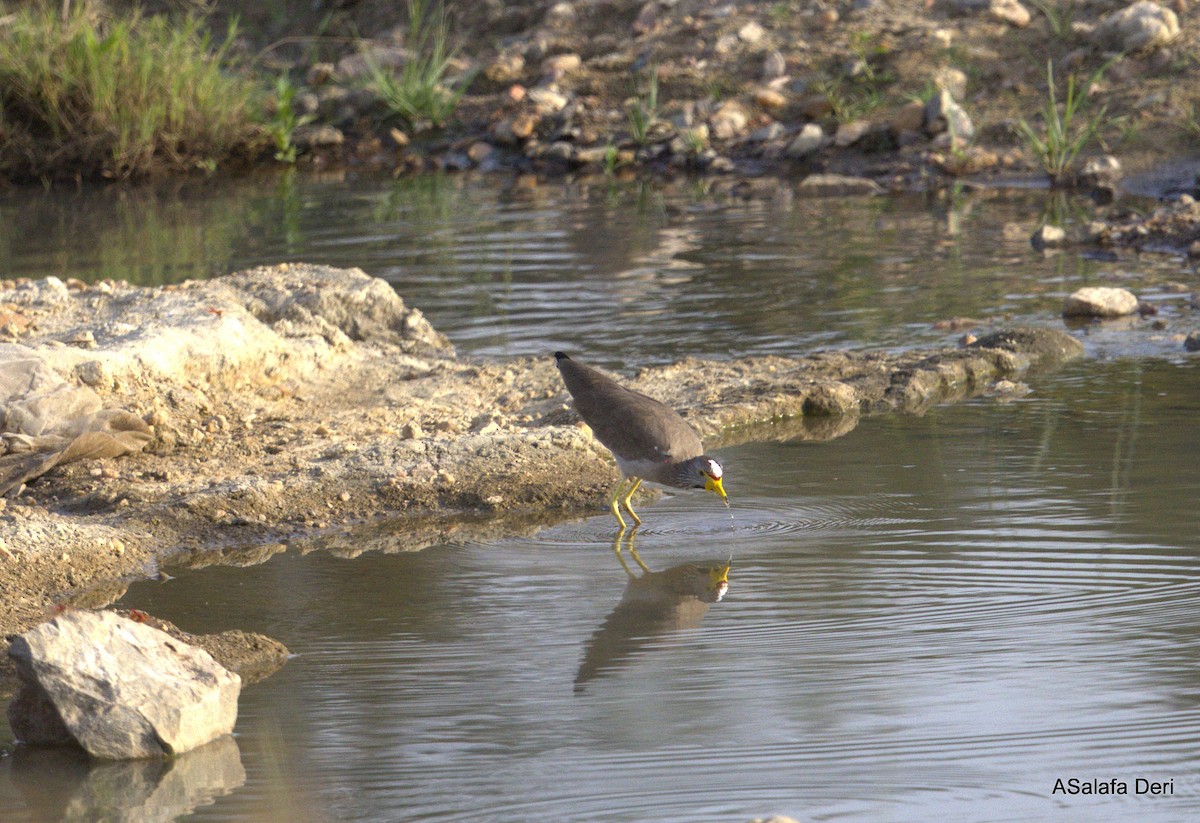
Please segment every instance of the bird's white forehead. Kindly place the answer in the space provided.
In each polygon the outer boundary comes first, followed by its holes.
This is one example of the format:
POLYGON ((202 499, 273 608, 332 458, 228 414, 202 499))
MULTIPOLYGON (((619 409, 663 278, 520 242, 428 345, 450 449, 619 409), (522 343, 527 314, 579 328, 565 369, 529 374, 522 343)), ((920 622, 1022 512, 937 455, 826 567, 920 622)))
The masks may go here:
POLYGON ((708 460, 709 466, 708 472, 715 478, 719 480, 722 476, 722 467, 714 460, 708 460))

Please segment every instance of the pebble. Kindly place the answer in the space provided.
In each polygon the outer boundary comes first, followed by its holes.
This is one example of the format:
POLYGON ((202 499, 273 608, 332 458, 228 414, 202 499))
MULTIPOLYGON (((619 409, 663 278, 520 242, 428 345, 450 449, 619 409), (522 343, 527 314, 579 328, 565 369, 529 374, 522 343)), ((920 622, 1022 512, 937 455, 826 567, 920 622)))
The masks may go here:
POLYGON ((475 141, 467 148, 467 156, 474 164, 481 164, 491 156, 495 150, 492 145, 484 141, 475 141))
POLYGON ((834 137, 834 142, 837 147, 847 147, 859 141, 869 132, 871 125, 868 121, 860 120, 839 124, 834 137))
POLYGON ((1066 244, 1066 231, 1058 226, 1046 224, 1038 228, 1030 238, 1030 242, 1034 249, 1040 251, 1047 248, 1056 248, 1066 244))
POLYGON ((762 78, 764 82, 769 82, 775 80, 784 76, 787 68, 786 60, 780 51, 776 50, 771 50, 764 59, 762 73, 762 78))
POLYGON ((93 360, 76 365, 75 372, 81 382, 94 388, 99 387, 111 387, 113 381, 104 364, 99 361, 93 360))
POLYGON ((96 341, 93 333, 89 330, 82 330, 75 333, 68 338, 66 342, 71 345, 83 348, 92 349, 96 348, 96 341))
POLYGON ((741 41, 750 45, 755 45, 759 43, 764 39, 766 32, 763 26, 757 22, 752 20, 747 23, 740 28, 737 35, 741 41))
POLYGON ((803 126, 795 138, 789 143, 784 152, 788 157, 800 159, 806 157, 818 151, 825 145, 826 137, 821 127, 814 123, 809 123, 803 126))
POLYGON ((747 141, 753 143, 762 143, 776 140, 785 134, 785 128, 778 122, 772 121, 772 122, 751 132, 746 138, 747 141))
POLYGON ((559 112, 567 106, 569 99, 566 95, 550 87, 538 87, 528 91, 527 97, 537 108, 541 114, 551 114, 559 112))
POLYGON ((773 89, 760 89, 755 92, 754 97, 755 102, 759 107, 772 112, 776 111, 784 107, 788 101, 785 95, 778 91, 773 89))
POLYGON ((932 136, 948 131, 957 138, 969 140, 975 136, 975 127, 965 110, 946 89, 941 89, 931 97, 925 107, 925 131, 932 136))
POLYGON ((1200 331, 1191 331, 1183 341, 1184 347, 1186 351, 1193 352, 1200 351, 1200 331))
POLYGON ((564 53, 548 57, 542 64, 542 84, 557 82, 569 74, 578 70, 582 64, 582 60, 579 54, 573 53, 564 53))
POLYGON ((722 140, 729 140, 739 135, 744 131, 750 120, 748 112, 738 101, 731 100, 724 103, 710 116, 709 121, 710 132, 715 139, 722 140))
POLYGON ((1017 0, 991 0, 989 7, 989 12, 993 18, 1017 28, 1025 28, 1030 24, 1032 17, 1028 9, 1017 0))

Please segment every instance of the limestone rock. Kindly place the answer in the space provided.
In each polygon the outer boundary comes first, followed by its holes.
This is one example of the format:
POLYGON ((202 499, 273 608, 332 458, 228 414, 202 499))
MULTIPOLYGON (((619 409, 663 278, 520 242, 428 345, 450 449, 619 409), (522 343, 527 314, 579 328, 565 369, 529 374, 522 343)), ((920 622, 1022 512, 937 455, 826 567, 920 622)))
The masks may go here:
POLYGON ((1127 52, 1149 50, 1163 46, 1178 36, 1180 29, 1177 16, 1174 12, 1148 0, 1142 0, 1123 9, 1113 12, 1102 19, 1093 32, 1092 37, 1094 42, 1101 47, 1127 52))
POLYGON ((450 348, 449 342, 433 328, 418 309, 410 308, 386 281, 368 276, 360 270, 342 270, 313 266, 296 266, 294 270, 283 267, 263 267, 230 275, 226 282, 246 296, 247 309, 259 320, 279 333, 291 336, 319 335, 329 337, 331 327, 355 341, 400 338, 420 345, 443 350, 450 348))
POLYGON ((9 722, 19 738, 30 744, 60 745, 71 739, 95 758, 124 759, 172 755, 191 750, 230 733, 236 721, 241 679, 216 663, 208 653, 187 645, 161 631, 112 613, 70 610, 14 639, 9 652, 16 664, 22 687, 9 709, 9 722))
POLYGON ((1067 297, 1062 314, 1068 317, 1115 317, 1133 314, 1137 309, 1138 301, 1135 295, 1124 289, 1112 287, 1086 287, 1077 290, 1067 297))

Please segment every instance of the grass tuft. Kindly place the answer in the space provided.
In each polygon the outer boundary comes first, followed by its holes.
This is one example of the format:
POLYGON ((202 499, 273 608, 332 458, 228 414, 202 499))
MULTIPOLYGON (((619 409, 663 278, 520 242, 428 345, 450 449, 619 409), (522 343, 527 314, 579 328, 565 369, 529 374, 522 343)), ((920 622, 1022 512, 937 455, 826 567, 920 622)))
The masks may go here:
POLYGON ((4 18, 0 32, 0 175, 22 180, 64 176, 123 178, 165 170, 208 169, 259 139, 252 108, 254 93, 250 81, 232 74, 225 69, 235 32, 232 27, 222 44, 214 44, 196 14, 175 19, 143 16, 136 11, 122 17, 101 19, 82 3, 64 16, 48 4, 22 8, 4 18))
POLYGON ((628 107, 627 116, 632 140, 639 146, 648 144, 651 130, 658 120, 658 74, 657 69, 652 67, 649 72, 648 90, 645 95, 641 95, 632 100, 628 107))
POLYGON ((442 7, 430 8, 429 0, 408 0, 409 18, 407 43, 408 57, 397 73, 373 60, 369 63, 369 81, 391 112, 407 121, 414 128, 426 122, 440 127, 450 118, 470 83, 470 78, 463 78, 453 86, 447 80, 456 53, 449 45, 449 27, 442 7))
POLYGON ((1102 106, 1093 113, 1088 113, 1088 91, 1107 68, 1107 63, 1083 83, 1078 83, 1074 75, 1068 77, 1065 98, 1060 110, 1056 92, 1052 62, 1047 61, 1047 97, 1042 110, 1042 128, 1038 131, 1024 117, 1017 123, 1017 130, 1048 176, 1056 183, 1064 182, 1082 150, 1097 137, 1101 129, 1107 122, 1107 106, 1102 106))

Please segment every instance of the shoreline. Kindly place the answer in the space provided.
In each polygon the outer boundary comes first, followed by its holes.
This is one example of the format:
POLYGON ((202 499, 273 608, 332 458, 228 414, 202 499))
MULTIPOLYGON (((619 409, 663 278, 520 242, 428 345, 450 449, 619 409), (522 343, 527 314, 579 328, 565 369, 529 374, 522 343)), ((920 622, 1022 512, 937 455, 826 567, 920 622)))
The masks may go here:
MULTIPOLYGON (((128 581, 154 575, 162 565, 252 565, 286 549, 354 555, 370 550, 414 550, 454 536, 502 537, 600 511, 616 467, 575 416, 550 357, 484 364, 456 356, 449 343, 383 281, 355 270, 288 264, 175 286, 65 285, 53 278, 6 289, 2 296, 35 321, 0 357, 36 356, 69 385, 89 384, 104 403, 143 419, 153 433, 143 449, 114 459, 70 461, 30 481, 18 495, 0 499, 0 628, 13 635, 51 616, 57 604, 102 607, 122 596, 128 581)), ((866 415, 921 412, 931 406, 994 391, 996 382, 1081 356, 1084 347, 1063 330, 1035 329, 990 335, 967 347, 894 353, 831 350, 796 359, 765 357, 720 362, 691 359, 645 370, 626 382, 681 410, 715 450, 748 441, 841 437, 866 415)))

